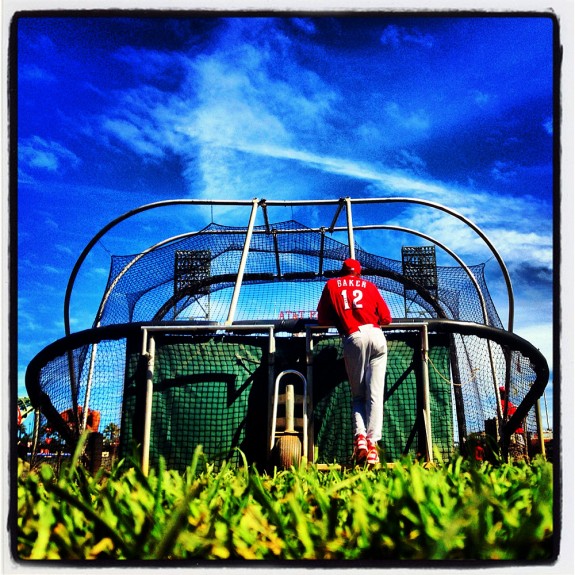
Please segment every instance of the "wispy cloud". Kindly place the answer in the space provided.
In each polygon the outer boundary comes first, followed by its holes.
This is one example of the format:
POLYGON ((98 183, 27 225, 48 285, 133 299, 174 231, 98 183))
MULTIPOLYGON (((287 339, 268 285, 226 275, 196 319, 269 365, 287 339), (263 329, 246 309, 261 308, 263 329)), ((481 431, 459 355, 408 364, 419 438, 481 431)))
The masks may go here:
POLYGON ((59 244, 55 244, 54 248, 59 252, 60 252, 66 256, 68 256, 72 257, 76 255, 73 251, 68 245, 59 244))
POLYGON ((546 279, 552 268, 553 260, 553 250, 552 237, 527 230, 533 228, 533 221, 531 225, 527 224, 525 231, 511 230, 502 226, 491 231, 493 242, 498 246, 503 258, 507 261, 517 264, 519 262, 528 262, 530 266, 540 268, 540 270, 547 270, 546 278, 542 276, 538 279, 546 279))
POLYGON ((322 171, 364 181, 368 183, 375 184, 391 193, 401 193, 409 191, 417 191, 423 193, 432 193, 441 194, 446 191, 445 187, 433 182, 415 178, 405 174, 375 167, 369 164, 342 157, 324 156, 298 149, 281 147, 265 144, 248 146, 234 146, 235 149, 265 157, 291 160, 300 164, 322 171))
POLYGON ((420 46, 426 48, 430 48, 434 46, 434 37, 429 33, 422 32, 416 28, 411 28, 394 25, 388 25, 383 31, 380 37, 381 45, 397 48, 403 44, 410 44, 420 46))
POLYGON ((472 90, 472 96, 473 100, 479 107, 483 109, 490 108, 497 100, 497 95, 480 90, 472 90))
POLYGON ((30 65, 28 66, 22 66, 19 70, 19 81, 23 82, 27 82, 42 83, 47 82, 52 83, 57 81, 56 76, 48 70, 37 65, 30 65))
POLYGON ((47 140, 38 136, 34 136, 22 141, 18 148, 19 166, 20 169, 26 169, 43 170, 51 172, 57 172, 71 168, 77 167, 81 162, 80 158, 73 152, 64 146, 57 142, 47 140))
MULTIPOLYGON (((403 170, 391 168, 382 163, 354 159, 354 155, 340 156, 316 152, 306 147, 304 126, 317 127, 330 122, 337 95, 319 83, 320 94, 327 95, 327 102, 313 91, 308 93, 281 83, 274 85, 262 67, 263 55, 257 53, 251 61, 251 67, 237 67, 218 56, 205 57, 190 64, 188 84, 194 80, 196 101, 186 98, 184 93, 163 93, 147 90, 126 93, 119 98, 119 107, 111 113, 124 117, 103 120, 103 129, 142 157, 161 158, 168 152, 179 155, 186 160, 182 174, 187 178, 196 196, 238 198, 249 192, 251 197, 259 194, 274 177, 273 171, 282 169, 280 164, 269 164, 269 159, 290 164, 295 174, 299 170, 312 170, 365 183, 374 195, 405 195, 422 196, 442 204, 448 197, 450 206, 491 229, 505 231, 509 217, 515 215, 517 223, 529 210, 528 200, 520 205, 497 194, 440 181, 430 176, 421 177, 426 168, 425 160, 414 152, 403 150, 396 152, 393 160, 403 170), (289 122, 297 117, 297 125, 289 122)), ((408 112, 397 104, 389 101, 385 111, 406 129, 426 130, 430 124, 423 110, 408 112)), ((520 246, 543 244, 541 259, 548 261, 549 238, 541 237, 524 242, 519 234, 501 238, 511 259, 524 253, 520 246)), ((498 159, 491 167, 491 174, 497 181, 506 182, 517 174, 515 164, 498 159)), ((416 224, 424 230, 435 227, 445 234, 452 224, 446 219, 439 222, 426 216, 416 224)), ((453 230, 453 245, 464 245, 467 252, 471 251, 477 240, 472 237, 460 237, 463 232, 453 230)), ((310 146, 317 145, 318 138, 310 138, 310 146)))
MULTIPOLYGON (((535 219, 540 208, 536 199, 524 198, 521 202, 502 196, 497 189, 490 191, 439 180, 430 175, 424 158, 414 150, 401 148, 384 160, 359 159, 364 141, 374 145, 383 138, 378 123, 357 128, 358 140, 347 155, 332 153, 338 149, 331 141, 322 146, 322 141, 336 121, 339 94, 311 74, 307 85, 276 80, 268 67, 265 52, 241 45, 240 65, 224 50, 187 62, 187 77, 182 83, 183 89, 172 92, 159 90, 149 85, 144 90, 116 93, 117 105, 102 122, 103 133, 144 159, 161 160, 169 153, 182 158, 182 173, 195 197, 245 198, 275 193, 285 198, 302 193, 295 183, 292 189, 288 181, 297 181, 297 174, 309 171, 339 177, 363 185, 367 193, 376 196, 422 197, 442 204, 447 204, 484 228, 511 267, 518 270, 524 258, 532 258, 542 270, 549 270, 552 263, 551 229, 542 229, 534 235, 529 214, 535 219), (514 231, 509 230, 509 218, 514 220, 514 231), (282 177, 289 172, 292 178, 282 177)), ((477 234, 450 216, 433 214, 428 210, 407 210, 399 223, 437 238, 453 249, 470 264, 486 261, 491 255, 477 234)), ((431 120, 423 108, 409 109, 407 105, 388 100, 382 110, 400 130, 423 133, 431 129, 431 120)), ((489 166, 493 180, 505 184, 516 178, 519 165, 500 159, 489 166)), ((477 105, 488 106, 493 98, 486 92, 475 92, 477 105)), ((154 55, 150 69, 167 66, 167 56, 154 55)), ((141 52, 124 53, 134 66, 146 55, 141 52)), ((181 55, 176 55, 178 66, 182 63, 181 55)))
POLYGON ((299 29, 308 34, 312 34, 316 33, 316 27, 314 23, 311 19, 307 18, 294 18, 291 20, 295 26, 299 29))
POLYGON ((425 131, 430 127, 430 122, 429 118, 424 110, 420 109, 414 111, 406 110, 396 102, 388 102, 385 106, 385 113, 399 126, 408 130, 425 131))
POLYGON ((498 160, 494 162, 494 163, 491 169, 491 173, 494 179, 498 181, 504 182, 508 182, 512 180, 517 176, 517 172, 515 163, 498 160))
POLYGON ((150 137, 147 129, 141 126, 123 119, 105 119, 102 126, 103 130, 107 133, 109 137, 116 138, 137 154, 141 156, 144 160, 152 158, 162 158, 164 155, 164 151, 155 137, 150 137))

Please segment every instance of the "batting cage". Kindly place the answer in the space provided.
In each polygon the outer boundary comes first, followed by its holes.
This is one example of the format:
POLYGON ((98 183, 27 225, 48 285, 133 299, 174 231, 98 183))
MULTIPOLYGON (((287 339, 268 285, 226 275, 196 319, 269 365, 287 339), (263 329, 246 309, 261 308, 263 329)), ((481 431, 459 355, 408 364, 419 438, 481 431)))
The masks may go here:
MULTIPOLYGON (((485 281, 484 265, 466 266, 452 251, 430 238, 425 246, 404 246, 399 260, 366 252, 354 241, 350 199, 332 202, 336 210, 330 227, 308 227, 294 220, 271 223, 267 214, 271 202, 253 200, 248 226, 232 227, 212 223, 203 229, 163 240, 138 254, 111 257, 109 278, 92 329, 70 333, 68 303, 77 272, 96 242, 119 221, 164 204, 146 205, 109 224, 88 244, 71 275, 65 302, 66 336, 43 349, 28 366, 25 385, 37 413, 35 453, 50 435, 63 450, 70 453, 84 430, 91 431, 86 455, 92 466, 133 455, 141 459, 145 470, 164 458, 169 468, 185 470, 200 444, 207 461, 220 466, 225 460, 240 464, 244 458, 261 466, 311 461, 317 464, 352 464, 353 440, 350 391, 342 354, 342 341, 333 327, 317 325, 316 306, 327 278, 337 276, 343 260, 351 255, 362 263, 362 276, 376 284, 389 305, 394 321, 384 328, 389 345, 381 449, 387 463, 409 456, 430 460, 449 457, 457 449, 472 456, 492 452, 527 457, 535 450, 544 448, 538 402, 550 376, 546 360, 533 345, 502 326, 485 281), (332 238, 339 213, 347 208, 347 244, 332 238), (439 267, 435 260, 435 248, 446 249, 459 265, 439 267), (264 225, 254 225, 257 210, 264 214, 264 225)), ((372 225, 374 232, 386 226, 372 225)))

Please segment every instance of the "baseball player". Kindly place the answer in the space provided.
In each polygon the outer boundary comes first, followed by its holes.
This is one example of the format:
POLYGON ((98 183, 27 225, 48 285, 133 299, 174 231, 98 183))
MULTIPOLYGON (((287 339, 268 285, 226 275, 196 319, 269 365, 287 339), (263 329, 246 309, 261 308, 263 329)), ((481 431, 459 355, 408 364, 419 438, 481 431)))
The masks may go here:
MULTIPOLYGON (((505 387, 499 387, 500 396, 501 404, 501 409, 503 414, 507 413, 507 418, 509 419, 516 412, 517 408, 512 402, 508 400, 506 391, 505 387)), ((523 427, 518 427, 515 431, 511 436, 512 442, 517 442, 524 445, 524 431, 523 427)))
POLYGON ((357 260, 351 258, 344 260, 340 277, 330 279, 325 285, 317 308, 319 325, 335 325, 343 339, 343 354, 351 390, 353 403, 354 443, 354 458, 358 463, 379 464, 379 457, 376 445, 382 436, 384 391, 387 362, 387 341, 380 326, 390 324, 392 320, 389 309, 376 286, 371 282, 360 277, 361 265, 357 260))

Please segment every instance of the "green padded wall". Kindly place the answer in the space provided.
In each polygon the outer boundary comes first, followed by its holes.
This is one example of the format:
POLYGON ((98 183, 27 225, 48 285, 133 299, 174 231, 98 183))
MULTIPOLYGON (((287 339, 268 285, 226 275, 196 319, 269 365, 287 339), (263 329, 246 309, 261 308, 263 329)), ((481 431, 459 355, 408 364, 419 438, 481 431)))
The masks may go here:
MULTIPOLYGON (((196 446, 201 444, 208 461, 220 464, 227 459, 239 464, 238 447, 245 453, 249 462, 266 464, 268 443, 268 337, 242 336, 176 336, 155 333, 156 345, 150 460, 153 466, 162 455, 170 468, 184 470, 191 461, 196 446)), ((385 458, 391 462, 405 454, 423 453, 422 413, 423 401, 421 393, 419 335, 389 333, 388 363, 382 446, 385 458)), ((343 360, 340 338, 329 337, 315 341, 313 357, 313 416, 317 462, 351 464, 352 438, 351 397, 343 360)), ((450 454, 453 446, 453 424, 449 370, 448 338, 430 337, 430 358, 433 364, 429 370, 433 441, 444 456, 450 454)), ((122 425, 122 451, 125 456, 134 445, 142 442, 146 367, 140 355, 141 341, 131 341, 128 346, 122 425)), ((274 374, 286 369, 295 369, 306 375, 305 338, 277 337, 274 374)))
MULTIPOLYGON (((381 446, 386 460, 391 461, 397 460, 404 454, 425 454, 422 414, 423 408, 420 339, 418 334, 406 334, 388 333, 388 361, 386 379, 386 393, 381 446)), ((351 395, 343 361, 341 340, 337 337, 319 341, 314 347, 314 420, 318 463, 336 462, 350 464, 353 448, 353 433, 351 415, 351 395)), ((449 361, 449 341, 447 337, 431 335, 429 339, 429 380, 433 443, 444 458, 452 453, 454 442, 449 361)))
MULTIPOLYGON (((260 459, 266 448, 267 408, 267 338, 233 338, 208 336, 191 338, 156 334, 150 461, 153 466, 162 454, 169 468, 184 470, 191 461, 196 445, 202 445, 207 460, 220 465, 225 459, 239 463, 239 455, 234 448, 239 447, 251 461, 260 459)), ((126 382, 122 430, 123 448, 127 451, 142 440, 143 430, 145 370, 137 350, 141 343, 133 342, 128 353, 128 375, 126 382)))

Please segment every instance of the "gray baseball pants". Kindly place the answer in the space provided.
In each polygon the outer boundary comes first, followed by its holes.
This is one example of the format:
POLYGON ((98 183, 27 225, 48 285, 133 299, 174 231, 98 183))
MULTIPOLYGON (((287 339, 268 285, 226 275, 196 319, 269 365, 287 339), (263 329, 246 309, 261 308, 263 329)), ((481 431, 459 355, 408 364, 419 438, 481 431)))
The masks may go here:
POLYGON ((352 394, 353 410, 354 434, 364 434, 373 444, 382 438, 383 415, 383 404, 385 388, 385 380, 387 364, 387 341, 381 328, 370 325, 360 326, 359 331, 345 337, 343 341, 343 354, 352 394))

